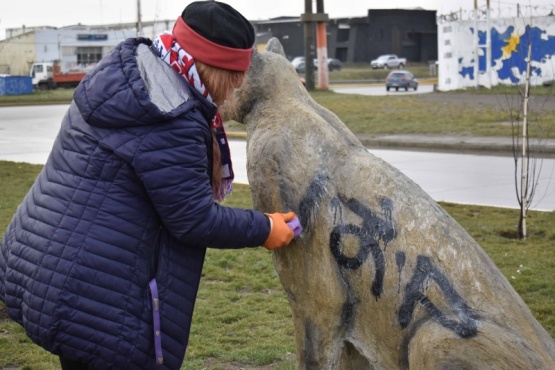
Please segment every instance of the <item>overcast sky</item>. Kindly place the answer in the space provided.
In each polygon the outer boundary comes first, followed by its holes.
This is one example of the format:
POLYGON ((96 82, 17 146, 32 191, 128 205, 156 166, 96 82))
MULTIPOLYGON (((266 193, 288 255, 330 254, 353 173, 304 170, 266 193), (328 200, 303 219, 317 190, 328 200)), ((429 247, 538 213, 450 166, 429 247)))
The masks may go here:
MULTIPOLYGON (((43 26, 53 26, 58 27, 79 24, 128 23, 137 21, 137 0, 0 0, 0 39, 5 38, 5 28, 43 26)), ((324 0, 324 11, 332 18, 365 16, 368 9, 401 8, 410 8, 419 7, 429 10, 437 10, 444 13, 461 8, 472 9, 475 0, 324 0)), ((249 20, 262 20, 282 16, 297 16, 304 12, 304 0, 220 0, 229 4, 238 10, 249 20)), ((190 1, 168 0, 140 0, 142 17, 143 21, 175 19, 190 1)), ((491 0, 491 7, 502 5, 519 3, 524 5, 549 4, 554 0, 491 0)), ((478 4, 485 6, 487 0, 478 0, 478 4)))

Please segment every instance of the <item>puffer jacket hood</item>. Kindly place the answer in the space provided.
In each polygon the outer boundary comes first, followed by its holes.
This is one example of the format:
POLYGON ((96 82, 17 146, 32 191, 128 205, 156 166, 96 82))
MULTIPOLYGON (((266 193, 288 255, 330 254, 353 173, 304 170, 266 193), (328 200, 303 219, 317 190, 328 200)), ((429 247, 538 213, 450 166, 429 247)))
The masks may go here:
POLYGON ((240 248, 261 246, 270 231, 268 219, 262 212, 221 206, 213 201, 211 183, 213 142, 209 123, 216 109, 150 49, 150 40, 138 38, 126 40, 105 57, 85 78, 74 93, 74 100, 64 118, 48 160, 13 217, 0 244, 0 300, 5 302, 9 316, 23 326, 27 335, 46 350, 72 361, 86 363, 90 369, 114 370, 179 369, 185 354, 194 306, 207 245, 214 248, 240 248), (155 332, 161 343, 161 353, 155 351, 155 332), (155 312, 159 313, 159 327, 154 331, 155 312), (156 359, 163 356, 163 365, 156 359))
POLYGON ((200 94, 195 90, 180 76, 168 67, 165 62, 155 56, 149 48, 151 41, 145 38, 127 39, 99 62, 91 72, 87 74, 75 91, 74 100, 84 120, 91 125, 98 127, 123 128, 164 122, 173 119, 182 114, 184 110, 190 109, 190 105, 182 106, 193 95, 196 99, 199 108, 208 121, 214 116, 216 110, 215 106, 203 98, 199 98, 200 94), (99 96, 98 91, 104 92, 99 96), (168 91, 169 86, 173 87, 168 91))

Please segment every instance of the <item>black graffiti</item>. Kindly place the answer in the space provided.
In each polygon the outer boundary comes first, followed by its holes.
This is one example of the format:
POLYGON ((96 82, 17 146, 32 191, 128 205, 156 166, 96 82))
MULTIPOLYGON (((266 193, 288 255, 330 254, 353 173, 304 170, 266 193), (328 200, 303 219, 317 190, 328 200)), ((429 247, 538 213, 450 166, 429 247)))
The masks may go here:
MULTIPOLYGON (((364 264, 371 254, 375 265, 371 288, 372 294, 378 299, 383 292, 383 284, 386 267, 384 253, 389 242, 396 238, 397 234, 392 218, 392 212, 393 208, 391 200, 385 199, 380 203, 383 213, 383 217, 376 213, 356 199, 346 199, 341 195, 330 200, 330 204, 335 210, 335 220, 342 220, 342 208, 346 207, 362 219, 361 225, 347 224, 338 224, 331 231, 329 244, 331 252, 341 269, 356 270, 364 264), (360 241, 360 245, 356 255, 348 256, 343 253, 341 240, 348 234, 357 237, 360 241), (384 251, 380 246, 380 240, 384 245, 384 251)), ((478 317, 462 298, 444 274, 434 265, 429 257, 422 255, 417 255, 417 262, 412 278, 405 287, 404 294, 404 300, 398 312, 398 321, 402 328, 406 328, 410 324, 416 304, 421 304, 431 318, 463 338, 468 338, 477 335, 477 323, 478 317), (450 318, 436 306, 422 291, 424 284, 427 278, 436 283, 443 293, 459 320, 450 318)), ((357 301, 350 291, 349 299, 344 308, 344 316, 353 319, 357 301)), ((406 262, 405 252, 396 252, 395 256, 399 277, 399 293, 401 288, 401 274, 406 262)), ((352 290, 347 282, 347 290, 352 290)))
POLYGON ((418 255, 417 262, 411 281, 406 285, 404 295, 404 300, 398 313, 398 321, 402 328, 406 328, 410 323, 416 304, 421 304, 432 318, 446 328, 451 330, 463 338, 469 338, 477 335, 477 323, 478 317, 457 292, 443 273, 432 262, 428 256, 418 255), (455 312, 460 321, 454 320, 448 317, 429 300, 422 291, 424 284, 427 279, 434 281, 441 290, 455 312))
POLYGON ((327 192, 326 191, 326 186, 329 179, 328 175, 322 172, 313 177, 303 197, 300 202, 299 207, 298 216, 304 233, 309 233, 313 230, 317 212, 318 211, 323 198, 327 192))
MULTIPOLYGON (((331 252, 339 266, 347 296, 342 311, 342 322, 347 328, 355 324, 354 320, 359 301, 345 273, 348 270, 355 270, 361 267, 371 254, 374 264, 371 292, 377 300, 383 292, 386 265, 384 253, 389 243, 398 236, 393 219, 393 202, 385 197, 380 204, 382 214, 375 212, 360 201, 339 194, 330 199, 330 206, 333 210, 335 226, 330 233, 329 244, 331 252), (359 239, 359 248, 355 255, 346 256, 342 248, 342 239, 349 234, 359 239), (342 224, 343 212, 345 208, 359 216, 362 220, 360 225, 342 224), (379 243, 383 243, 383 251, 379 243)), ((431 319, 464 338, 469 338, 477 335, 477 321, 479 317, 466 303, 443 272, 436 267, 428 256, 418 255, 412 278, 405 287, 403 301, 398 312, 398 323, 404 330, 411 322, 417 303, 423 307, 431 319), (435 282, 453 310, 447 314, 437 307, 424 293, 424 285, 428 280, 435 282)), ((325 172, 319 172, 311 181, 299 205, 299 216, 304 232, 313 233, 316 219, 325 196, 328 195, 329 177, 325 172)), ((397 250, 395 257, 399 278, 398 292, 401 292, 401 275, 406 263, 406 254, 397 250)), ((411 331, 423 323, 424 318, 416 323, 411 331)))
POLYGON ((402 270, 405 264, 406 257, 404 252, 396 252, 395 255, 398 272, 398 293, 400 293, 401 283, 401 276, 402 270))
POLYGON ((357 200, 353 199, 344 200, 339 196, 340 203, 333 199, 331 205, 344 205, 357 215, 361 217, 363 221, 361 226, 350 224, 341 224, 334 227, 330 235, 330 248, 333 255, 338 264, 343 268, 353 270, 358 269, 367 259, 371 253, 374 261, 375 270, 371 290, 373 295, 378 298, 383 291, 383 280, 385 273, 385 261, 384 254, 379 245, 380 240, 386 245, 396 237, 396 232, 391 219, 392 211, 392 202, 388 199, 382 200, 381 205, 385 217, 381 217, 357 200), (349 257, 344 254, 341 247, 341 241, 344 236, 349 234, 357 237, 360 241, 360 246, 358 251, 355 256, 349 257))
POLYGON ((306 319, 304 323, 304 332, 305 336, 304 341, 304 348, 303 355, 305 364, 304 369, 309 370, 318 370, 320 362, 319 360, 319 356, 321 352, 318 347, 319 339, 319 334, 317 326, 312 323, 310 319, 306 319))

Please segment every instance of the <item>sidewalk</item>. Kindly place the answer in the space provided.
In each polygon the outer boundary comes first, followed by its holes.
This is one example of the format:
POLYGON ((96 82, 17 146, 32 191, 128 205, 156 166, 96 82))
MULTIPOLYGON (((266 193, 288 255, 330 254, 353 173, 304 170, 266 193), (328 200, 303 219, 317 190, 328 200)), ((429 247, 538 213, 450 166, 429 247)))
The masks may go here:
MULTIPOLYGON (((482 137, 460 136, 424 135, 414 135, 400 134, 398 135, 356 135, 363 144, 363 145, 369 148, 381 148, 411 150, 449 152, 480 154, 499 155, 513 156, 513 145, 519 153, 522 149, 522 138, 518 138, 519 142, 513 144, 513 137, 482 137)), ((551 158, 555 157, 555 139, 544 139, 540 141, 537 139, 531 139, 528 144, 530 147, 530 153, 537 157, 542 157, 551 158)))
MULTIPOLYGON (((357 137, 365 147, 376 149, 393 149, 415 151, 427 151, 461 153, 507 156, 513 156, 513 138, 509 137, 482 137, 460 136, 424 135, 412 135, 408 134, 388 135, 380 135, 358 134, 357 137)), ((555 158, 555 139, 545 139, 540 142, 535 138, 529 142, 531 152, 535 157, 555 158)), ((246 132, 231 132, 227 133, 230 138, 246 139, 246 132)), ((522 151, 521 138, 519 137, 519 142, 516 147, 518 152, 522 151)))

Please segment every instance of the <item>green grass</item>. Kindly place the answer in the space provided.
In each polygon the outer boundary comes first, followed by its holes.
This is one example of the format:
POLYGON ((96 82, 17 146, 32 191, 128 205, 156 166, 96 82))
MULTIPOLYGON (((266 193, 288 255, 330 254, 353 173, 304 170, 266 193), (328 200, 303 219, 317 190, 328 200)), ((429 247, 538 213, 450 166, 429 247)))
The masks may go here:
MULTIPOLYGON (((269 252, 262 248, 237 250, 209 250, 207 256, 194 316, 188 351, 183 369, 197 370, 204 369, 230 369, 232 364, 244 369, 268 368, 284 370, 294 370, 294 329, 287 300, 273 267, 269 252)), ((555 241, 555 212, 530 212, 528 217, 530 237, 525 240, 515 240, 519 210, 443 203, 443 207, 480 243, 531 309, 535 316, 551 335, 555 336, 555 256, 553 248, 555 241)), ((57 359, 29 341, 20 326, 7 319, 0 302, 0 368, 11 367, 38 370, 59 369, 57 359)), ((0 236, 42 166, 0 161, 0 236)), ((249 186, 235 184, 233 193, 225 205, 247 208, 252 207, 249 186)))
POLYGON ((36 91, 31 94, 21 95, 4 95, 0 96, 0 106, 27 105, 54 104, 68 104, 71 102, 73 95, 73 89, 58 88, 58 89, 46 91, 36 91))
MULTIPOLYGON (((511 118, 508 112, 497 107, 486 104, 480 104, 457 102, 452 99, 435 99, 431 101, 424 97, 418 95, 396 96, 366 96, 360 95, 338 94, 331 91, 317 91, 312 93, 313 98, 320 104, 334 112, 355 134, 425 134, 448 135, 491 136, 512 136, 512 128, 510 124, 511 118)), ((530 137, 555 138, 555 116, 552 111, 548 110, 530 115, 530 137)))
MULTIPOLYGON (((414 134, 480 136, 512 136, 511 120, 518 122, 509 114, 509 108, 516 109, 515 104, 520 104, 519 100, 512 102, 513 106, 505 105, 500 100, 499 105, 505 109, 489 104, 481 104, 463 99, 458 100, 456 96, 475 95, 480 93, 491 94, 489 89, 473 90, 433 94, 438 97, 431 100, 427 96, 417 95, 391 96, 370 96, 339 94, 329 91, 315 91, 311 93, 316 101, 336 114, 355 134, 414 134), (451 97, 445 100, 440 96, 451 97)), ((60 89, 52 91, 41 91, 30 95, 14 96, 0 96, 0 105, 28 104, 69 103, 72 97, 72 89, 60 89)), ((547 109, 540 112, 529 112, 530 127, 529 137, 555 138, 555 112, 547 109)), ((497 91, 497 95, 504 96, 510 92, 514 94, 518 93, 518 87, 500 87, 492 90, 497 91)), ((538 86, 535 90, 541 99, 545 99, 551 91, 551 87, 538 86)), ((230 121, 226 126, 231 131, 243 131, 245 126, 230 121)), ((366 68, 368 73, 379 73, 384 71, 366 68)), ((335 71, 332 73, 342 73, 345 71, 335 71)))
MULTIPOLYGON (((207 257, 196 307, 189 346, 184 369, 229 369, 231 364, 250 369, 272 365, 273 369, 294 369, 294 351, 293 325, 287 301, 272 264, 270 254, 262 248, 235 251, 209 250, 207 257)), ((555 336, 555 256, 553 250, 555 239, 555 213, 530 212, 528 217, 529 237, 522 241, 516 240, 518 210, 442 203, 444 208, 479 242, 529 306, 534 314, 551 335, 555 336)), ((316 91, 312 93, 315 100, 335 113, 356 133, 389 134, 401 133, 511 136, 508 113, 487 105, 456 102, 452 99, 430 101, 420 96, 363 96, 338 94, 328 91, 316 91)), ((30 342, 19 326, 8 319, 0 302, 0 368, 13 367, 38 370, 59 368, 56 358, 30 342)), ((13 214, 40 170, 41 166, 0 161, 0 235, 2 235, 13 214)), ((70 103, 73 92, 70 88, 18 96, 0 96, 0 105, 70 103)), ((388 71, 356 66, 346 66, 343 70, 329 73, 331 81, 384 79, 388 71)), ((458 97, 467 94, 484 94, 511 95, 518 94, 517 87, 497 87, 493 89, 473 89, 439 94, 458 97)), ((226 204, 246 208, 251 207, 250 192, 247 186, 236 185, 234 192, 226 204)), ((550 111, 534 116, 534 121, 542 124, 542 137, 555 137, 555 115, 550 111)), ((427 66, 407 66, 421 79, 428 75, 427 66)), ((533 94, 548 97, 551 93, 551 87, 533 87, 533 94)), ((233 130, 244 130, 244 125, 232 123, 228 126, 233 130)), ((533 125, 531 137, 541 130, 533 125)))
MULTIPOLYGON (((335 70, 329 72, 329 79, 330 83, 352 81, 384 81, 386 77, 391 70, 385 69, 372 69, 369 65, 354 65, 346 64, 340 71, 335 70)), ((426 64, 416 63, 411 63, 403 69, 410 70, 418 79, 434 79, 436 78, 430 75, 429 68, 426 64)), ((304 73, 298 73, 302 77, 306 77, 304 73)), ((315 72, 315 80, 317 80, 317 72, 315 72)))

